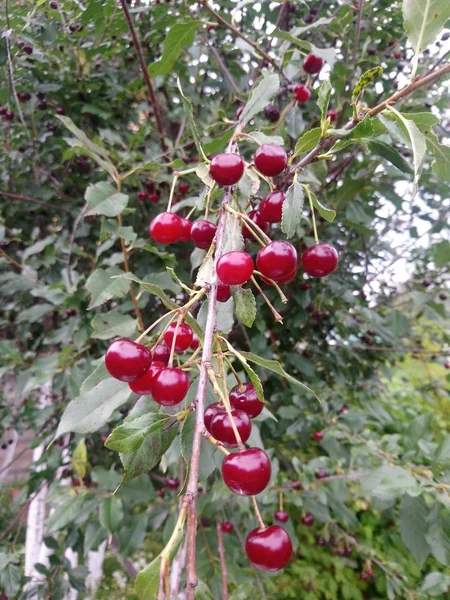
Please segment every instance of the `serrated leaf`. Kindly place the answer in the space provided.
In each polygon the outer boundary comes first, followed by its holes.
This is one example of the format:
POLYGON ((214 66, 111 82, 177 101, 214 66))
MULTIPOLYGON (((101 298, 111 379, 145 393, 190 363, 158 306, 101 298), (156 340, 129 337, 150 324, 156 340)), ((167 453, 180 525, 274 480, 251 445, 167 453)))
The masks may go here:
POLYGON ((326 119, 326 115, 328 110, 331 94, 332 87, 328 80, 324 80, 321 85, 319 89, 318 95, 318 99, 317 103, 321 111, 322 120, 326 119))
POLYGON ((177 86, 180 93, 185 114, 187 118, 196 147, 199 154, 205 161, 206 159, 201 143, 200 138, 195 121, 193 115, 192 105, 190 101, 184 94, 181 85, 180 79, 177 77, 177 86))
POLYGON ((412 497, 405 494, 402 499, 400 505, 400 530, 402 539, 418 563, 420 569, 431 551, 426 540, 428 509, 426 503, 422 496, 412 497))
POLYGON ((287 189, 285 199, 282 208, 282 214, 281 229, 289 239, 290 238, 297 234, 303 215, 303 209, 305 193, 302 185, 300 184, 295 179, 291 186, 287 189))
POLYGON ((359 80, 355 86, 352 92, 352 100, 357 101, 360 97, 365 88, 375 81, 381 77, 383 73, 383 69, 380 65, 376 67, 372 68, 362 74, 359 80))
POLYGON ((83 480, 86 474, 88 461, 87 456, 87 450, 84 438, 82 438, 78 443, 72 455, 72 468, 75 473, 79 479, 83 480))
POLYGON ((450 509, 442 507, 436 503, 429 514, 427 522, 427 530, 426 539, 433 557, 442 564, 446 566, 450 566, 450 509))
POLYGON ((129 316, 121 313, 116 309, 106 313, 96 314, 92 320, 91 325, 93 328, 92 338, 105 340, 117 337, 132 337, 135 333, 137 324, 136 320, 129 316))
POLYGON ((244 289, 240 287, 232 287, 232 294, 234 299, 236 316, 241 323, 247 327, 252 327, 253 324, 256 317, 256 301, 253 293, 251 289, 244 289))
POLYGON ((105 446, 112 450, 125 454, 135 451, 140 447, 147 436, 158 430, 163 428, 171 418, 169 415, 154 413, 148 413, 130 421, 127 421, 113 430, 105 442, 105 446))
POLYGON ((254 131, 249 134, 261 144, 274 144, 282 146, 284 145, 284 140, 281 136, 275 135, 267 135, 258 131, 254 131))
POLYGON ((425 594, 432 597, 438 596, 442 597, 450 588, 450 576, 440 572, 435 571, 427 574, 419 590, 421 594, 425 594))
POLYGON ((309 193, 311 197, 313 205, 318 211, 320 215, 324 219, 329 222, 333 222, 336 216, 336 211, 332 209, 325 207, 318 199, 314 193, 309 188, 309 193))
POLYGON ((372 140, 368 142, 368 147, 371 152, 386 159, 403 173, 411 174, 413 170, 411 166, 408 163, 394 147, 383 142, 378 140, 372 140))
POLYGON ((86 283, 86 287, 91 295, 91 302, 88 309, 92 309, 102 305, 113 297, 123 297, 129 292, 129 280, 117 278, 120 275, 126 275, 122 270, 114 266, 107 269, 98 269, 91 274, 86 283))
POLYGON ((122 213, 127 206, 129 197, 127 195, 120 193, 108 182, 100 182, 96 184, 88 186, 85 193, 85 199, 88 205, 88 210, 85 214, 86 216, 99 215, 103 215, 109 217, 114 217, 122 213))
POLYGON ((273 73, 265 76, 259 84, 254 89, 240 116, 239 121, 241 123, 246 122, 250 120, 267 106, 278 90, 280 83, 278 75, 273 73))
POLYGON ((308 152, 312 150, 317 144, 320 138, 321 132, 321 128, 313 128, 302 135, 297 141, 294 153, 294 157, 302 153, 308 152))
POLYGON ((290 33, 281 29, 277 28, 271 33, 271 37, 277 38, 295 45, 299 45, 302 40, 299 39, 300 36, 307 31, 313 28, 328 25, 334 19, 324 18, 320 18, 307 25, 293 28, 290 33))
POLYGON ((258 399, 262 402, 264 402, 264 393, 262 385, 260 380, 256 372, 252 369, 248 363, 247 358, 248 353, 242 353, 238 351, 224 338, 222 338, 226 344, 231 353, 235 355, 238 360, 240 361, 254 386, 258 399))
POLYGON ((450 19, 450 3, 446 0, 403 0, 403 13, 404 27, 415 53, 418 54, 425 50, 436 38, 448 19, 450 19))
POLYGON ((60 503, 49 516, 46 522, 46 534, 48 535, 62 529, 75 520, 82 512, 85 502, 85 496, 75 496, 71 495, 69 496, 65 496, 60 503))
POLYGON ((3 593, 9 598, 14 598, 20 589, 21 587, 22 576, 19 568, 17 565, 9 563, 4 569, 0 571, 0 588, 3 593))
POLYGON ((430 112, 421 112, 419 113, 402 113, 405 118, 414 121, 420 132, 427 134, 429 133, 431 128, 440 123, 440 118, 430 112))
POLYGON ((163 47, 162 55, 161 59, 149 66, 149 71, 152 76, 169 74, 173 69, 174 65, 184 49, 191 46, 195 40, 195 35, 202 23, 199 21, 192 20, 185 23, 177 23, 172 26, 165 37, 163 47))
POLYGON ((432 164, 432 169, 438 178, 445 182, 450 183, 450 147, 440 143, 437 136, 433 133, 429 133, 427 136, 427 145, 428 149, 433 155, 435 159, 432 164))
POLYGON ((448 266, 450 262, 450 242, 447 240, 443 240, 435 244, 431 247, 433 260, 437 268, 443 268, 448 266))
POLYGON ((420 491, 419 485, 414 477, 403 468, 396 466, 393 467, 386 465, 377 469, 371 471, 363 478, 361 488, 364 493, 368 492, 381 500, 392 500, 407 493, 411 496, 417 495, 420 491))

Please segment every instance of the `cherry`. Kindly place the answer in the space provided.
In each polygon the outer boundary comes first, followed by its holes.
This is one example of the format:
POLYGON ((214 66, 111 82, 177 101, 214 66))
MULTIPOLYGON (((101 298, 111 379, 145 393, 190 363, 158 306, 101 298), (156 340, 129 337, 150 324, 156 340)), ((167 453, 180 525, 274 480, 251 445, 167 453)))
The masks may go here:
POLYGON ((152 382, 153 378, 160 370, 165 368, 166 365, 162 362, 157 361, 153 361, 150 367, 147 371, 144 376, 134 381, 129 383, 130 389, 137 394, 143 395, 147 395, 152 393, 152 382))
POLYGON ((194 351, 198 349, 200 345, 200 340, 196 334, 194 332, 193 334, 192 341, 190 345, 190 349, 194 351))
POLYGON ((211 422, 214 417, 219 414, 225 412, 225 407, 218 402, 214 402, 207 407, 204 413, 204 424, 207 430, 211 433, 210 428, 211 422))
MULTIPOLYGON (((211 435, 228 447, 233 448, 238 446, 235 434, 233 430, 230 418, 226 412, 219 412, 212 419, 210 423, 210 429, 211 435)), ((247 441, 250 436, 252 427, 248 416, 244 411, 234 409, 230 412, 243 443, 247 441)))
POLYGON ((189 188, 189 184, 186 182, 181 181, 179 184, 179 192, 182 194, 188 193, 187 192, 189 188))
POLYGON ((159 199, 159 193, 157 192, 152 192, 154 193, 150 193, 148 197, 149 201, 154 203, 158 201, 159 199))
POLYGON ((337 117, 337 113, 336 110, 333 109, 329 109, 327 113, 327 116, 330 120, 332 122, 336 121, 337 117))
POLYGON ((170 348, 164 344, 160 344, 155 346, 151 349, 152 356, 154 361, 162 362, 165 365, 167 365, 170 357, 170 348))
POLYGON ((444 364, 444 368, 447 370, 450 370, 450 361, 446 361, 444 364))
POLYGON ((233 525, 232 522, 228 521, 226 521, 221 523, 221 531, 226 534, 230 534, 231 533, 233 529, 233 525))
POLYGON ((311 74, 316 74, 320 72, 323 66, 324 61, 321 57, 316 55, 310 52, 305 58, 303 64, 303 69, 306 73, 311 74))
POLYGON ((304 18, 304 22, 307 24, 310 24, 314 22, 314 15, 311 13, 304 18))
POLYGON ((281 222, 282 218, 282 210, 283 204, 285 200, 285 193, 282 191, 275 191, 270 193, 260 202, 259 209, 262 218, 269 223, 277 223, 281 222))
POLYGON ((402 58, 402 53, 401 51, 397 51, 394 53, 394 57, 398 60, 402 58))
MULTIPOLYGON (((259 210, 252 210, 247 215, 260 229, 267 233, 269 228, 269 224, 264 220, 259 210)), ((242 235, 245 240, 250 239, 254 239, 253 235, 249 228, 245 225, 243 225, 242 230, 242 235)))
POLYGON ((278 522, 286 523, 289 519, 289 514, 287 511, 283 510, 279 510, 275 512, 274 515, 275 520, 280 521, 278 522))
POLYGON ((297 253, 293 245, 286 241, 278 240, 272 242, 258 252, 256 262, 257 268, 262 274, 278 283, 283 283, 287 280, 291 279, 295 274, 297 269, 297 253))
POLYGON ((311 93, 308 87, 304 84, 299 84, 295 86, 293 91, 295 100, 299 103, 303 103, 307 102, 310 98, 311 97, 311 93))
POLYGON ((142 201, 146 201, 148 199, 148 195, 147 192, 143 191, 139 191, 137 194, 137 196, 138 200, 142 201))
POLYGON ((265 108, 264 113, 265 117, 271 122, 275 122, 279 120, 280 116, 280 112, 279 108, 275 105, 269 105, 265 108))
POLYGON ((390 40, 388 43, 388 47, 392 47, 396 45, 396 40, 390 40))
POLYGON ((179 488, 180 483, 178 479, 179 478, 168 478, 165 483, 166 487, 174 490, 179 488))
POLYGON ((212 222, 205 220, 198 220, 192 224, 191 233, 191 239, 195 246, 198 248, 206 250, 210 247, 216 233, 216 226, 212 222))
POLYGON ((292 542, 287 532, 281 526, 273 525, 262 530, 257 528, 251 531, 247 536, 245 544, 245 551, 250 562, 257 568, 264 571, 277 571, 282 569, 286 566, 290 559, 292 554, 292 542))
POLYGON ((301 517, 301 522, 304 526, 309 527, 313 525, 315 520, 313 515, 311 513, 307 513, 301 517))
POLYGON ((445 292, 441 292, 439 295, 439 299, 443 301, 447 300, 448 296, 449 295, 445 292))
POLYGON ((427 288, 428 287, 432 285, 432 282, 430 280, 424 279, 422 283, 423 287, 427 288))
POLYGON ((267 455, 262 449, 253 447, 242 451, 232 453, 226 456, 222 464, 222 475, 225 483, 230 490, 236 494, 246 496, 258 494, 264 490, 269 483, 271 475, 271 466, 270 461, 267 455))
POLYGON ((303 486, 301 482, 297 480, 295 480, 290 482, 290 485, 293 490, 302 490, 303 488, 303 486))
POLYGON ((338 254, 336 250, 332 245, 325 243, 317 243, 306 250, 302 255, 301 259, 303 268, 307 274, 313 277, 324 277, 332 273, 336 268, 338 264, 338 254))
POLYGON ((259 415, 262 411, 265 404, 258 399, 254 385, 250 382, 246 382, 245 384, 234 386, 230 391, 229 397, 231 405, 234 408, 243 411, 252 419, 259 415))
POLYGON ((263 175, 270 177, 277 176, 285 169, 287 162, 287 155, 284 148, 276 144, 262 144, 257 150, 254 157, 254 163, 258 171, 263 175))
POLYGON ((315 440, 319 441, 323 439, 324 435, 322 431, 318 431, 314 432, 313 436, 315 440))
POLYGON ((151 221, 149 229, 150 236, 158 243, 167 244, 179 241, 183 233, 183 226, 181 218, 176 214, 168 212, 164 212, 159 214, 151 221))
POLYGON ((26 54, 31 55, 33 52, 33 47, 30 45, 24 45, 22 49, 26 54))
POLYGON ((57 107, 55 112, 56 112, 57 115, 64 115, 65 113, 65 111, 63 107, 57 107))
POLYGON ((0 107, 0 116, 4 116, 6 113, 7 109, 5 107, 1 106, 0 107))
POLYGON ((152 384, 152 395, 154 400, 159 404, 165 406, 172 406, 180 403, 185 397, 189 388, 189 376, 179 368, 164 368, 157 373, 153 379, 152 384))
POLYGON ((6 110, 5 114, 4 112, 4 119, 8 121, 10 121, 14 120, 14 116, 15 116, 13 112, 9 110, 6 110))
POLYGON ((41 101, 37 103, 37 108, 40 110, 45 110, 47 107, 47 103, 45 101, 41 101))
POLYGON ((56 1, 52 0, 49 3, 49 7, 54 10, 57 10, 58 8, 58 3, 56 1))
POLYGON ((121 338, 112 342, 108 348, 105 357, 105 365, 109 373, 115 378, 121 381, 127 382, 131 382, 140 378, 147 372, 151 365, 152 359, 150 351, 145 347, 125 338, 121 338))
POLYGON ((165 492, 164 491, 163 489, 158 489, 156 493, 156 495, 160 498, 164 497, 165 492))
POLYGON ((244 172, 244 162, 238 154, 232 153, 225 153, 214 156, 210 164, 210 175, 219 185, 226 186, 231 186, 238 182, 241 178, 244 172))
POLYGON ((189 219, 185 218, 181 218, 182 224, 182 232, 179 241, 183 242, 187 242, 191 239, 191 235, 192 223, 189 219))
POLYGON ((22 102, 26 102, 30 100, 31 98, 31 94, 27 92, 19 92, 17 95, 19 101, 22 102))
POLYGON ((320 480, 325 478, 328 477, 328 473, 325 469, 321 468, 315 471, 315 478, 320 480))
POLYGON ((217 301, 220 302, 224 302, 228 301, 231 296, 231 290, 229 285, 224 284, 219 281, 217 285, 217 301))
POLYGON ((231 251, 222 255, 218 260, 216 268, 218 277, 223 284, 230 285, 241 285, 247 282, 253 274, 254 268, 253 260, 249 254, 244 251, 231 251))
POLYGON ((348 409, 347 405, 344 404, 338 411, 338 414, 344 414, 348 412, 348 409))
MULTIPOLYGON (((193 332, 190 326, 184 323, 180 323, 176 334, 175 351, 179 352, 183 352, 188 349, 192 341, 193 337, 193 332)), ((166 331, 164 335, 164 341, 169 349, 171 348, 177 326, 177 323, 171 323, 166 331)))

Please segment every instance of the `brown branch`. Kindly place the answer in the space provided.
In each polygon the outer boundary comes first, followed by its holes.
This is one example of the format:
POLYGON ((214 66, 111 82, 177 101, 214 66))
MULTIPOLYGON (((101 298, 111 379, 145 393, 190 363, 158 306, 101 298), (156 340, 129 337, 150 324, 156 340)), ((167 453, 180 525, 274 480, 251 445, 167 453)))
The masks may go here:
POLYGON ((121 0, 123 10, 126 22, 127 22, 138 59, 141 71, 148 90, 154 113, 155 116, 157 129, 160 137, 160 145, 163 152, 167 152, 167 146, 165 142, 165 134, 162 121, 160 106, 156 96, 151 78, 144 58, 141 44, 135 27, 134 26, 126 0, 121 0))
POLYGON ((0 196, 4 196, 4 197, 19 201, 32 203, 68 213, 70 214, 70 210, 62 206, 40 200, 27 196, 11 192, 4 191, 0 190, 0 196))
POLYGON ((355 71, 356 64, 357 60, 357 55, 360 38, 361 29, 362 13, 364 4, 364 0, 359 0, 358 13, 355 34, 353 52, 353 71, 355 71))
POLYGON ((243 97, 242 93, 239 89, 234 79, 219 53, 213 44, 210 44, 208 40, 205 37, 205 43, 209 48, 213 54, 223 73, 237 97, 243 97))
POLYGON ((219 514, 217 514, 216 519, 216 525, 218 540, 218 548, 221 566, 222 590, 222 600, 228 600, 227 577, 227 570, 225 552, 223 541, 223 533, 221 527, 221 520, 219 514))
MULTIPOLYGON (((138 323, 138 327, 141 332, 144 331, 145 328, 140 310, 138 304, 137 299, 133 288, 133 284, 131 281, 129 290, 130 296, 133 304, 134 310, 138 323)), ((120 239, 124 263, 124 269, 127 274, 129 270, 128 251, 127 251, 124 238, 120 235, 120 239)), ((123 226, 122 214, 119 214, 117 218, 118 224, 120 228, 123 226)))

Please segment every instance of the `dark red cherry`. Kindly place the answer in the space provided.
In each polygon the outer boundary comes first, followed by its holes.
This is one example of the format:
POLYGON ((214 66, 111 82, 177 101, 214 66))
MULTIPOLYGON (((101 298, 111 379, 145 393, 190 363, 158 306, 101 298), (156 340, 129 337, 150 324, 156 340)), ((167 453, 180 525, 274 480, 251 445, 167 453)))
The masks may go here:
POLYGON ((254 265, 252 257, 244 251, 232 251, 226 253, 219 258, 216 269, 218 277, 223 284, 230 285, 241 285, 247 282, 252 276, 254 269, 254 265))
POLYGON ((238 182, 241 178, 244 172, 244 162, 238 154, 230 153, 225 153, 214 156, 210 164, 210 175, 219 185, 226 186, 231 186, 238 182))
POLYGON ((294 490, 299 490, 303 489, 302 483, 300 481, 296 480, 290 482, 291 488, 294 490))
POLYGON ((247 382, 242 385, 238 384, 231 389, 229 395, 231 406, 236 409, 243 411, 252 419, 259 415, 262 411, 265 404, 258 399, 254 385, 250 382, 247 382))
POLYGON ((189 189, 189 184, 186 182, 181 181, 179 184, 179 190, 180 194, 186 194, 189 189))
POLYGON ((221 523, 221 531, 226 534, 230 534, 231 533, 233 529, 233 525, 232 522, 228 521, 226 521, 221 523))
POLYGON ((310 99, 311 95, 310 89, 304 84, 299 84, 295 86, 293 91, 294 93, 295 100, 299 103, 304 103, 308 101, 310 99))
POLYGON ((63 107, 57 107, 55 112, 56 112, 57 115, 64 115, 65 113, 65 111, 63 107))
POLYGON ((31 94, 27 92, 19 92, 17 95, 19 101, 23 103, 29 101, 31 98, 31 94))
POLYGON ((332 245, 325 243, 319 243, 310 247, 303 253, 301 259, 303 268, 311 277, 324 277, 332 273, 336 268, 338 264, 338 254, 336 250, 332 245))
POLYGON ((257 528, 251 531, 247 536, 245 544, 245 548, 248 559, 257 569, 265 571, 277 571, 283 569, 288 563, 292 554, 292 542, 287 532, 281 526, 273 525, 261 530, 257 528))
POLYGON ((157 192, 153 192, 148 195, 148 197, 149 201, 154 203, 158 201, 159 199, 159 193, 157 192))
POLYGON ((374 56, 378 53, 377 52, 376 48, 372 48, 374 47, 368 49, 368 53, 370 56, 374 56))
POLYGON ((152 356, 154 361, 162 362, 165 365, 167 365, 170 357, 170 349, 164 344, 159 344, 158 346, 154 346, 151 350, 152 356))
POLYGON ((217 301, 220 302, 224 302, 228 301, 231 296, 231 290, 229 285, 224 284, 219 281, 217 285, 217 301))
POLYGON ((178 489, 180 484, 178 478, 168 478, 165 483, 166 487, 173 490, 178 489))
POLYGON ((200 345, 200 340, 196 334, 194 332, 193 334, 192 341, 190 345, 190 349, 194 351, 198 349, 200 345))
POLYGON ((401 59, 402 57, 402 53, 401 51, 398 51, 394 52, 394 57, 397 59, 401 59))
POLYGON ((297 269, 297 253, 293 245, 288 242, 282 240, 278 240, 272 242, 258 252, 256 262, 258 271, 267 277, 281 283, 285 282, 286 277, 293 278, 297 269))
POLYGON ((192 224, 191 233, 191 239, 195 246, 198 248, 206 250, 210 247, 215 235, 216 231, 216 225, 209 221, 205 220, 198 220, 192 224))
POLYGON ((105 357, 105 365, 109 373, 115 378, 121 381, 127 382, 131 382, 143 377, 152 364, 152 357, 149 349, 128 339, 122 338, 112 342, 108 348, 105 357))
POLYGON ((313 434, 314 439, 318 441, 322 440, 324 436, 323 432, 321 431, 315 431, 313 434))
MULTIPOLYGON (((221 442, 226 446, 232 448, 237 447, 238 444, 231 424, 231 421, 226 412, 221 412, 212 418, 209 428, 212 436, 221 442)), ((231 412, 233 419, 240 436, 243 443, 247 441, 250 436, 252 427, 248 416, 244 411, 233 409, 231 412)))
POLYGON ((282 210, 283 204, 285 200, 285 193, 282 191, 275 191, 270 193, 260 202, 259 209, 262 218, 269 223, 277 223, 281 222, 282 218, 282 210))
POLYGON ((287 162, 287 155, 284 148, 276 144, 262 144, 257 150, 254 157, 254 163, 257 169, 262 175, 270 177, 277 176, 286 168, 287 162))
POLYGON ((315 478, 319 480, 324 479, 328 477, 328 473, 325 468, 320 468, 315 471, 315 478))
POLYGON ((313 525, 315 520, 313 515, 311 513, 307 513, 301 517, 301 522, 304 526, 309 527, 313 525))
POLYGON ((4 119, 8 121, 10 121, 14 120, 14 116, 15 116, 13 112, 9 110, 6 110, 5 114, 4 112, 4 119))
POLYGON ((277 106, 272 104, 267 106, 264 111, 265 117, 271 122, 277 122, 280 117, 280 111, 278 107, 277 106))
POLYGON ((280 521, 278 522, 286 523, 289 519, 289 514, 287 511, 283 510, 279 510, 275 512, 274 515, 275 520, 280 521))
POLYGON ((225 483, 230 490, 236 494, 245 496, 258 494, 264 490, 269 483, 271 475, 271 466, 270 461, 267 455, 262 449, 253 447, 240 452, 232 453, 226 456, 222 464, 222 475, 225 483))
MULTIPOLYGON (((259 210, 251 210, 247 216, 265 233, 267 233, 269 228, 269 224, 263 219, 261 214, 259 210)), ((242 230, 242 235, 245 240, 250 239, 254 239, 253 235, 250 230, 246 225, 243 225, 242 230)))
POLYGON ((26 54, 31 55, 33 52, 33 47, 30 45, 24 45, 22 49, 26 54))
POLYGON ((58 4, 55 0, 51 0, 49 3, 49 7, 54 10, 57 10, 58 8, 58 4))
POLYGON ((164 363, 157 361, 153 361, 150 367, 147 371, 144 376, 134 381, 129 383, 129 386, 133 392, 142 395, 147 395, 152 393, 151 385, 153 378, 158 372, 166 366, 164 363))
POLYGON ((148 199, 148 195, 147 192, 143 191, 139 191, 137 194, 137 196, 138 200, 142 201, 146 201, 148 199))
POLYGON ((444 368, 447 370, 449 370, 450 368, 450 361, 446 361, 444 364, 444 368))
POLYGON ((5 107, 1 106, 0 107, 0 116, 4 116, 6 114, 7 110, 5 107))
POLYGON ((150 236, 158 243, 167 244, 179 241, 183 233, 183 225, 180 217, 174 213, 164 212, 159 214, 151 221, 149 229, 150 236))
POLYGON ((337 113, 336 110, 333 109, 329 109, 327 113, 327 116, 330 120, 332 122, 336 121, 337 117, 337 113))
POLYGON ((320 56, 310 53, 305 57, 303 64, 303 69, 306 73, 311 74, 316 74, 320 72, 323 66, 323 60, 320 56))
MULTIPOLYGON (((185 323, 180 323, 178 326, 175 345, 175 351, 179 352, 183 352, 189 348, 193 338, 193 332, 190 326, 185 323)), ((177 323, 171 323, 166 331, 164 335, 164 341, 168 348, 171 348, 177 326, 177 323)))
POLYGON ((191 233, 192 223, 189 219, 185 218, 181 218, 182 224, 182 232, 179 241, 184 242, 188 242, 191 238, 191 233))
POLYGON ((439 299, 442 301, 446 301, 448 298, 448 294, 445 292, 441 292, 439 295, 439 299))
POLYGON ((166 368, 159 371, 154 377, 152 383, 152 395, 154 400, 159 404, 165 406, 172 406, 180 403, 186 397, 189 387, 189 376, 179 368, 166 368))
POLYGON ((426 288, 432 285, 432 282, 429 280, 425 279, 424 281, 423 279, 422 285, 426 288))
POLYGON ((210 427, 212 419, 217 415, 225 411, 225 407, 218 402, 214 402, 207 407, 204 413, 204 424, 207 430, 211 433, 210 427))

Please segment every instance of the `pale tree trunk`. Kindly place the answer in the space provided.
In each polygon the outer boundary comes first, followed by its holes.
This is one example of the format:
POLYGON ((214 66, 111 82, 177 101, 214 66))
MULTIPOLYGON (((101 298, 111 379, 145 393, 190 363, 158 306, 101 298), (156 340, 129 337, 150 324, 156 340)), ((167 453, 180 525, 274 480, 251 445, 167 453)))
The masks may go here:
POLYGON ((107 543, 106 540, 99 545, 98 550, 89 552, 87 558, 87 566, 89 570, 89 574, 86 580, 86 585, 88 592, 88 594, 84 600, 93 600, 102 580, 103 574, 103 565, 107 543))
POLYGON ((0 484, 3 484, 7 479, 10 468, 15 454, 18 438, 19 438, 18 434, 15 430, 11 430, 6 432, 1 440, 1 444, 7 444, 7 448, 1 451, 0 460, 0 484))
MULTIPOLYGON (((71 548, 67 548, 64 555, 69 562, 72 568, 78 567, 78 553, 74 552, 71 548)), ((78 592, 74 589, 72 587, 69 592, 64 596, 64 600, 77 600, 78 596, 78 592)))

